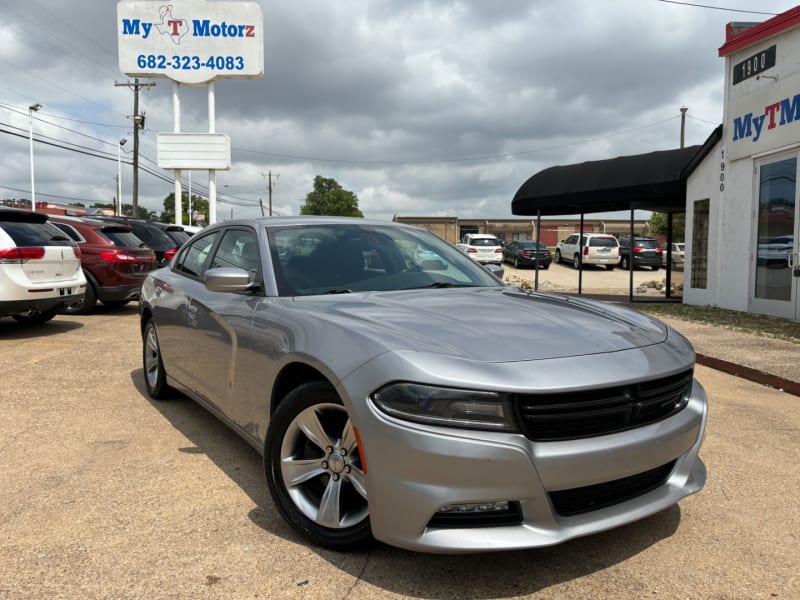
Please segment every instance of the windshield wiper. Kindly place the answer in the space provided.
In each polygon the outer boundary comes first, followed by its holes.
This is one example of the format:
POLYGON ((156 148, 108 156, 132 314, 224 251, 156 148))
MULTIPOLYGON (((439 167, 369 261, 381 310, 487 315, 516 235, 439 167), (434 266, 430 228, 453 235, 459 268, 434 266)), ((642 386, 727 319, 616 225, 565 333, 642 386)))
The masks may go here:
POLYGON ((413 289, 423 289, 432 288, 436 289, 441 288, 472 287, 477 287, 472 284, 464 284, 445 282, 440 281, 438 282, 434 282, 428 285, 418 287, 413 289))

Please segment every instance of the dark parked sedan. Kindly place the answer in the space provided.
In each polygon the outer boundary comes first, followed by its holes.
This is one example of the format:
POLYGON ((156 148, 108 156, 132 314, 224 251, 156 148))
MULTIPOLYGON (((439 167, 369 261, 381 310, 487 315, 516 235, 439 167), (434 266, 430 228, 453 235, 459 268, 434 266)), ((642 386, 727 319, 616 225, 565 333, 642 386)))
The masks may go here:
POLYGON ((551 252, 545 244, 534 241, 514 241, 503 247, 503 262, 511 263, 516 268, 520 268, 526 266, 537 267, 543 269, 548 269, 552 262, 552 257, 551 252))
POLYGON ((663 510, 703 487, 706 475, 699 454, 708 413, 704 389, 693 378, 695 353, 687 340, 667 325, 634 311, 581 299, 550 296, 508 287, 467 256, 430 232, 398 223, 328 217, 293 217, 229 221, 210 226, 183 245, 169 266, 150 273, 143 286, 140 307, 145 387, 152 398, 166 398, 176 388, 204 406, 259 451, 274 506, 300 537, 335 550, 359 549, 375 539, 404 548, 434 552, 474 552, 547 546, 630 523, 663 510))

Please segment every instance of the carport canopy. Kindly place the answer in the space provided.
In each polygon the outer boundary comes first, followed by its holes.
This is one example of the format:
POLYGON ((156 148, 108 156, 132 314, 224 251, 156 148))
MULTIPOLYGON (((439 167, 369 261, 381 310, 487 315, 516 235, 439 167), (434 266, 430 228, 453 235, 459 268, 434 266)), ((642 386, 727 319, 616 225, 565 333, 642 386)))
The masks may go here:
POLYGON ((517 215, 560 215, 640 209, 667 213, 684 212, 686 208, 686 179, 721 138, 722 130, 721 124, 703 144, 681 148, 548 168, 533 175, 519 188, 512 201, 512 214, 517 215))

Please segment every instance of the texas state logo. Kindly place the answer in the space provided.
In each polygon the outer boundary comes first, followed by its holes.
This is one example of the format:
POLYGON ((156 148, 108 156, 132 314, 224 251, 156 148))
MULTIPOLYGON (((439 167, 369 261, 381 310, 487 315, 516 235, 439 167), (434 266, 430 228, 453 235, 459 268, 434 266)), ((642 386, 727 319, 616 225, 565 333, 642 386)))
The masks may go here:
POLYGON ((161 23, 154 23, 158 32, 169 37, 170 40, 177 45, 180 45, 181 38, 189 32, 188 20, 177 18, 173 15, 173 5, 162 5, 159 10, 159 14, 161 19, 161 23))

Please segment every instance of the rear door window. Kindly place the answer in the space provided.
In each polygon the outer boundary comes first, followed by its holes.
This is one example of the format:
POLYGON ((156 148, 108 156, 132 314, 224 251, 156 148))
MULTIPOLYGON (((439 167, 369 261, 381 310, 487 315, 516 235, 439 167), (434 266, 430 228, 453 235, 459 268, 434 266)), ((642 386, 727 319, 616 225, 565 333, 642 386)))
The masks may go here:
POLYGON ((50 223, 68 235, 71 239, 77 243, 81 243, 86 241, 75 228, 70 225, 64 223, 54 222, 50 223))

